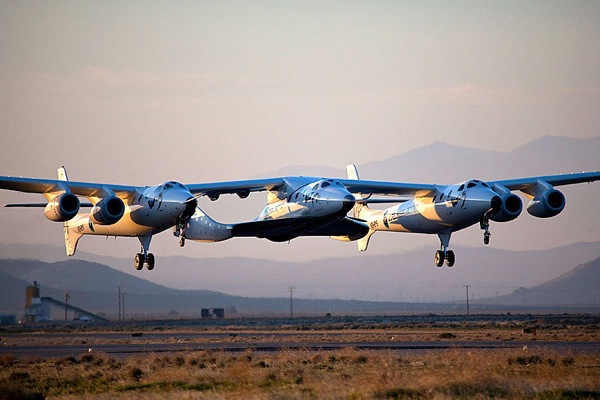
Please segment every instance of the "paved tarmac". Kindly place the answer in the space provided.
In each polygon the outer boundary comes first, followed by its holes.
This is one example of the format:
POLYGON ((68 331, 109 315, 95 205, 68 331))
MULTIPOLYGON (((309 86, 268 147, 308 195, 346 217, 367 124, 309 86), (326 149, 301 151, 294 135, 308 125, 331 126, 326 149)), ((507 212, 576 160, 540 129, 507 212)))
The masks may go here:
POLYGON ((382 341, 346 341, 343 334, 330 334, 325 337, 317 332, 302 336, 300 341, 295 333, 268 332, 264 333, 256 332, 230 334, 226 333, 180 333, 160 332, 158 333, 143 333, 139 336, 134 336, 130 333, 118 333, 62 334, 24 333, 9 335, 0 345, 0 356, 9 354, 18 358, 57 358, 70 356, 77 357, 87 353, 99 353, 117 357, 169 353, 180 353, 209 350, 236 352, 241 352, 249 350, 266 352, 286 350, 332 350, 346 348, 377 350, 387 350, 414 353, 456 349, 541 349, 567 353, 600 354, 600 342, 552 341, 542 341, 536 340, 524 341, 462 340, 413 341, 386 340, 382 341))

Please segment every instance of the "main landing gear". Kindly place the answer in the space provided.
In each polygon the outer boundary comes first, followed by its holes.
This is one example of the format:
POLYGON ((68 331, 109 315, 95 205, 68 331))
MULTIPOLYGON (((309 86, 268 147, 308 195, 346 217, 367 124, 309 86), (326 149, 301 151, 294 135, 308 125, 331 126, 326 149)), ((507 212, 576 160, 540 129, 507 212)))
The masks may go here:
POLYGON ((155 265, 155 258, 153 254, 148 252, 151 236, 140 236, 138 238, 141 244, 141 252, 137 253, 134 259, 134 265, 136 270, 142 270, 145 264, 148 270, 153 270, 155 265))
POLYGON ((185 235, 184 226, 185 228, 185 223, 182 222, 178 222, 173 233, 175 237, 179 237, 179 245, 180 247, 184 247, 186 238, 185 235))
POLYGON ((436 267, 442 267, 445 262, 448 267, 452 267, 455 263, 455 255, 453 251, 448 249, 451 233, 439 233, 438 236, 440 240, 441 246, 440 250, 436 251, 434 259, 436 267))
POLYGON ((142 270, 145 264, 147 269, 149 270, 153 270, 155 265, 155 261, 154 254, 152 253, 147 253, 145 256, 144 253, 140 252, 141 253, 137 253, 134 259, 134 265, 136 270, 142 270))

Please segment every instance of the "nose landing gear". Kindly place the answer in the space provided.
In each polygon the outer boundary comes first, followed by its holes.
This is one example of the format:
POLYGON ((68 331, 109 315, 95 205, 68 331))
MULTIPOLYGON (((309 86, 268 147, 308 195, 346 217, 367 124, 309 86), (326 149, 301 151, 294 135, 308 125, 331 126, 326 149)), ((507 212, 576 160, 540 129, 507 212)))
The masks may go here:
POLYGON ((480 228, 485 231, 484 232, 484 244, 487 245, 489 244, 490 240, 491 233, 489 231, 489 226, 490 226, 489 222, 489 218, 484 216, 480 221, 480 228))

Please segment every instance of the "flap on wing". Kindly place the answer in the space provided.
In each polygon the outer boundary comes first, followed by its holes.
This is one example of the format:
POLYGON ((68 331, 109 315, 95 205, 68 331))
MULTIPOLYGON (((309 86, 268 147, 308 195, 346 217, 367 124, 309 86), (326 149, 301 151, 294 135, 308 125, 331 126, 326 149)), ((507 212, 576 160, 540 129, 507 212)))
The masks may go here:
POLYGON ((264 179, 249 180, 207 183, 186 185, 190 192, 194 194, 213 197, 222 194, 238 194, 242 196, 252 192, 263 191, 276 189, 284 184, 284 178, 268 178, 264 179))
POLYGON ((426 196, 436 191, 436 184, 422 184, 395 182, 356 180, 338 179, 350 192, 355 193, 376 195, 387 196, 391 195, 402 196, 426 196))

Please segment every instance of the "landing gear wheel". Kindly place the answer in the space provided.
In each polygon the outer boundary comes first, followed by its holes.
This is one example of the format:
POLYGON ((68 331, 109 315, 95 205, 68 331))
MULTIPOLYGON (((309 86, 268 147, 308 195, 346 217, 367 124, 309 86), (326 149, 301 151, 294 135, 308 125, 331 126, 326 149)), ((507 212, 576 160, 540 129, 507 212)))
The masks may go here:
POLYGON ((185 243, 185 236, 181 235, 179 241, 179 245, 180 247, 184 247, 185 243))
POLYGON ((446 264, 448 267, 452 267, 454 265, 455 261, 455 255, 453 251, 452 250, 448 250, 446 254, 446 258, 445 260, 446 264))
POLYGON ((490 240, 490 238, 491 234, 489 232, 485 232, 484 235, 484 244, 487 245, 489 244, 490 240))
POLYGON ((136 270, 142 270, 145 261, 144 256, 142 253, 137 253, 134 259, 134 265, 136 270))
POLYGON ((146 266, 149 271, 153 270, 155 265, 155 258, 153 253, 148 253, 146 259, 146 266))
POLYGON ((444 256, 443 251, 439 250, 438 249, 435 254, 434 260, 437 267, 442 267, 444 262, 444 256))

